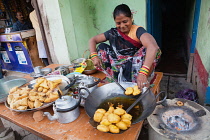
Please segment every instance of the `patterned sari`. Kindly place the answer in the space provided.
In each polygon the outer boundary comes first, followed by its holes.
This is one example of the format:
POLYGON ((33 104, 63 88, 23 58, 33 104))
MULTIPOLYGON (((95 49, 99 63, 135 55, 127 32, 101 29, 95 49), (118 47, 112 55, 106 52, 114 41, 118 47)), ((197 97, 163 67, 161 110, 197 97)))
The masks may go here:
MULTIPOLYGON (((109 41, 110 45, 104 44, 106 43, 101 43, 97 48, 98 55, 100 59, 101 59, 103 64, 103 68, 115 79, 119 82, 123 81, 124 82, 136 82, 137 76, 138 76, 138 72, 142 66, 145 59, 146 53, 146 48, 142 46, 143 45, 139 43, 115 28, 112 28, 110 33, 109 34, 109 41)), ((114 82, 109 77, 107 78, 108 82, 114 82)), ((154 66, 156 65, 157 59, 154 62, 154 66)))

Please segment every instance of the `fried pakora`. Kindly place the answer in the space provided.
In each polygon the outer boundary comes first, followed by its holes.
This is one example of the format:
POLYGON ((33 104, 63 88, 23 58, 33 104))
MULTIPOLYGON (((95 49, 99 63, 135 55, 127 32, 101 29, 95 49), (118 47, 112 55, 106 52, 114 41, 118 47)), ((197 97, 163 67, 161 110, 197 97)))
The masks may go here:
POLYGON ((109 127, 105 125, 98 125, 97 128, 99 131, 104 132, 108 132, 109 131, 109 127))
POLYGON ((131 95, 133 92, 133 88, 132 87, 128 87, 127 89, 126 87, 125 95, 131 95))
POLYGON ((141 91, 136 84, 134 87, 127 87, 125 93, 125 95, 135 95, 133 96, 138 95, 142 92, 141 91))
POLYGON ((116 126, 120 129, 123 130, 129 129, 128 128, 125 122, 121 121, 117 123, 116 122, 116 126))
POLYGON ((120 131, 120 130, 117 126, 113 125, 109 125, 109 131, 112 133, 119 133, 120 131))
POLYGON ((107 113, 105 109, 101 109, 101 108, 96 110, 93 118, 95 122, 101 123, 97 126, 98 131, 104 132, 119 133, 120 131, 121 130, 127 130, 131 125, 131 121, 132 117, 129 113, 128 115, 125 110, 124 110, 122 105, 118 105, 118 108, 117 106, 115 110, 112 103, 107 111, 107 113))
POLYGON ((102 120, 103 114, 98 112, 97 111, 94 115, 94 119, 93 117, 94 121, 99 122, 102 120))

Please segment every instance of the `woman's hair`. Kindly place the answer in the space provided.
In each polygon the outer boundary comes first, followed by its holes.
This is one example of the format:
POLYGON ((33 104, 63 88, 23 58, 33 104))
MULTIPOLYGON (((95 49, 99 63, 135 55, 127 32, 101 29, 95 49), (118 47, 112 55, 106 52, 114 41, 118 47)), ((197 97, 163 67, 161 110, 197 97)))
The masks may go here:
POLYGON ((113 13, 113 17, 115 20, 116 16, 117 16, 121 14, 123 14, 127 17, 132 17, 132 14, 130 8, 125 4, 121 4, 117 6, 116 6, 113 13))

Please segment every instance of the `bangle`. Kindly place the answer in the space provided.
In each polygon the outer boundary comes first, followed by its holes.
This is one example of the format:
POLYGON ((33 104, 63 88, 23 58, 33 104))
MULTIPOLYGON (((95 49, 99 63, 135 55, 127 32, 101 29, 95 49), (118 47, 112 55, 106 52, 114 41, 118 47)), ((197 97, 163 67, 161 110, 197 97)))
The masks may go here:
POLYGON ((95 54, 93 55, 91 55, 90 58, 91 60, 94 56, 95 57, 99 56, 95 54))
POLYGON ((90 56, 91 57, 99 55, 96 53, 92 53, 90 56))
POLYGON ((148 66, 144 65, 143 64, 142 68, 146 68, 146 69, 150 70, 150 68, 148 66))
POLYGON ((143 68, 140 68, 139 74, 142 74, 146 76, 149 74, 149 68, 146 66, 147 67, 143 66, 141 67, 143 68))
POLYGON ((96 57, 92 57, 91 60, 92 60, 98 57, 99 56, 94 56, 96 57))
POLYGON ((92 60, 94 59, 99 56, 96 55, 89 58, 92 60))
POLYGON ((138 73, 146 76, 147 76, 147 74, 140 72, 138 73))

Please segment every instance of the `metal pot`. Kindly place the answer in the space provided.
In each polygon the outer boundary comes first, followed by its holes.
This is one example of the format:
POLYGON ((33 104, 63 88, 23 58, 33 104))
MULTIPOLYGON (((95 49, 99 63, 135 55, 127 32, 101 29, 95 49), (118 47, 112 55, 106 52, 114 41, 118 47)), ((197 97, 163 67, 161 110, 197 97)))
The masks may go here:
POLYGON ((75 77, 76 81, 74 85, 72 86, 71 90, 73 90, 75 92, 79 93, 81 97, 81 101, 80 105, 83 106, 84 106, 86 98, 88 97, 91 92, 98 88, 97 85, 100 81, 100 78, 96 78, 92 76, 89 76, 81 74, 82 75, 76 75, 75 77))
POLYGON ((65 76, 66 75, 70 73, 69 66, 65 65, 67 66, 64 65, 63 66, 59 66, 55 68, 56 71, 60 71, 60 74, 65 76))
POLYGON ((75 99, 71 96, 62 96, 60 100, 60 98, 56 100, 54 104, 53 103, 53 108, 54 114, 52 117, 51 114, 48 112, 44 112, 44 116, 45 115, 47 116, 49 120, 53 121, 54 120, 58 120, 58 122, 63 123, 69 123, 77 119, 79 116, 80 115, 79 106, 81 99, 82 98, 76 99, 75 99))
MULTIPOLYGON (((84 108, 89 117, 93 118, 95 111, 99 108, 104 108, 102 109, 108 110, 109 106, 108 102, 114 104, 115 108, 118 104, 123 104, 123 109, 127 110, 126 109, 136 100, 136 97, 128 96, 125 95, 123 90, 115 83, 111 83, 103 86, 99 87, 95 90, 87 97, 84 108)), ((137 123, 147 118, 152 113, 156 106, 156 105, 161 103, 166 99, 167 95, 166 92, 164 99, 158 102, 156 102, 156 100, 162 92, 155 96, 150 89, 148 93, 141 99, 138 105, 137 103, 138 108, 135 108, 135 107, 128 113, 131 114, 133 116, 132 123, 133 124, 137 123)), ((121 84, 124 88, 131 87, 132 87, 137 84, 135 83, 129 82, 121 83, 121 84)))

